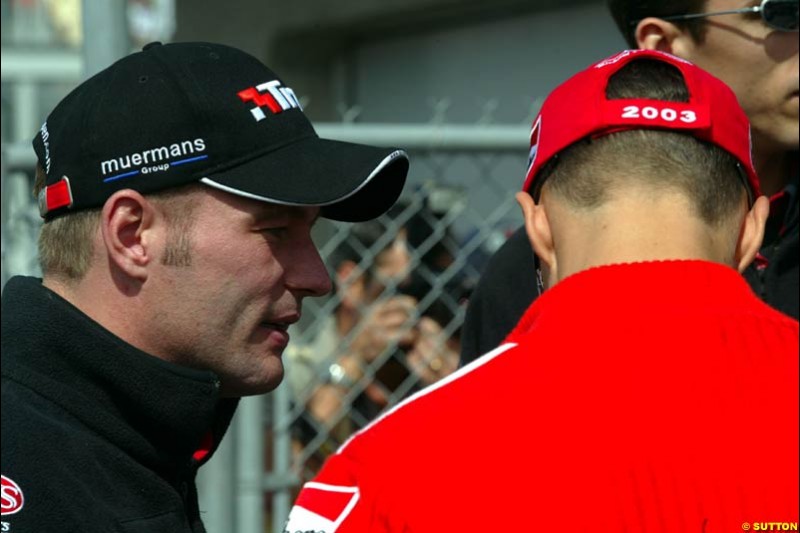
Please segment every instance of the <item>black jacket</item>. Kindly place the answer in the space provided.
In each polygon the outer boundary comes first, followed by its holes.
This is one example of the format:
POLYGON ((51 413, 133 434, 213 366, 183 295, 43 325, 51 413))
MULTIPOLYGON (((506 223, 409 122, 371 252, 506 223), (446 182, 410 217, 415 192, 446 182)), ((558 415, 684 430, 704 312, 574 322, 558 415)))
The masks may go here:
MULTIPOLYGON (((536 297, 533 251, 523 226, 511 236, 489 261, 469 302, 461 335, 461 365, 466 364, 501 344, 536 297)), ((756 294, 767 303, 778 310, 796 319, 800 316, 800 211, 798 199, 799 193, 795 193, 782 220, 770 217, 761 253, 768 261, 766 268, 759 268, 758 263, 751 264, 744 274, 756 294)))
POLYGON ((229 424, 238 401, 219 399, 219 381, 213 373, 185 368, 164 362, 125 343, 63 299, 42 286, 39 279, 16 277, 9 281, 2 294, 2 426, 3 530, 19 533, 162 533, 205 532, 198 508, 195 474, 202 461, 192 458, 195 451, 210 442, 214 450, 229 424), (7 505, 19 509, 13 514, 6 514, 7 505))

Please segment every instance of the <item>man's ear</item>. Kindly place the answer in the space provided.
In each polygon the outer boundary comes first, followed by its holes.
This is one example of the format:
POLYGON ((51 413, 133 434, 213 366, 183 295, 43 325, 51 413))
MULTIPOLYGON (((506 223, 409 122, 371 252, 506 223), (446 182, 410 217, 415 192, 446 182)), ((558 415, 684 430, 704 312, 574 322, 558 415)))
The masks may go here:
POLYGON ((152 234, 155 217, 155 207, 136 191, 126 189, 114 193, 105 203, 102 210, 101 231, 109 261, 122 273, 132 279, 143 282, 147 279, 147 267, 155 259, 155 240, 152 234))
POLYGON ((769 213, 770 202, 766 196, 761 196, 755 202, 753 206, 746 215, 742 224, 739 238, 737 245, 735 258, 736 266, 739 272, 743 272, 752 261, 754 260, 760 249, 763 241, 766 223, 769 213))
POLYGON ((548 267, 550 271, 557 272, 557 264, 554 245, 551 228, 543 203, 535 204, 531 196, 526 192, 517 192, 516 199, 522 210, 527 235, 533 249, 536 254, 544 265, 548 267))
POLYGON ((681 57, 686 57, 686 53, 687 39, 691 41, 692 37, 686 32, 670 22, 656 17, 649 17, 640 21, 637 26, 635 33, 636 41, 639 49, 654 50, 669 53, 681 57))

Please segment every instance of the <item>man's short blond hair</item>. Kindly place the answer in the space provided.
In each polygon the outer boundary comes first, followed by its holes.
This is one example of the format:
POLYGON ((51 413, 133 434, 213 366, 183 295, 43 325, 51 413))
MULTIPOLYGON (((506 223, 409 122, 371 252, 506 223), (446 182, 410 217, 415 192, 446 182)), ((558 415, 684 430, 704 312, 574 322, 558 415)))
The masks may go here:
MULTIPOLYGON (((99 229, 102 207, 83 210, 57 217, 43 225, 38 240, 38 250, 40 266, 44 276, 58 279, 64 282, 74 283, 84 278, 92 263, 95 235, 99 229)), ((169 225, 168 241, 161 263, 172 266, 187 266, 191 264, 191 243, 189 235, 194 221, 194 208, 197 203, 196 193, 204 186, 196 183, 167 190, 156 194, 150 194, 146 197, 157 206, 166 218, 169 225)), ((46 176, 41 166, 37 165, 33 194, 36 198, 45 185, 46 176)))

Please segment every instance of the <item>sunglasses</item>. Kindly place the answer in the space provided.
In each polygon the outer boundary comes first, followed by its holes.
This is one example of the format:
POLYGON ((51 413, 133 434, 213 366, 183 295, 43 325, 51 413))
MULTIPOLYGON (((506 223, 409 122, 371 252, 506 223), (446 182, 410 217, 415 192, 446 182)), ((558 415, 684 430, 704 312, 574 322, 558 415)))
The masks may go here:
MULTIPOLYGON (((798 31, 798 0, 762 0, 761 5, 738 9, 717 12, 679 15, 657 17, 663 20, 669 21, 676 20, 686 20, 728 14, 743 14, 758 13, 766 24, 770 27, 780 31, 798 31)), ((638 25, 639 21, 635 21, 632 25, 638 25)))

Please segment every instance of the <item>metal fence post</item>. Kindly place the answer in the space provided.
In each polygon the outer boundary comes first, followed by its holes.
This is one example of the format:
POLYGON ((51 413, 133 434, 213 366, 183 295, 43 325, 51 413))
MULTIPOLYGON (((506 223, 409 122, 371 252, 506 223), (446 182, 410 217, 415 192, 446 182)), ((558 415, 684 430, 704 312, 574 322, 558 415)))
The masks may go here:
POLYGON ((211 460, 200 469, 197 478, 199 501, 201 515, 208 533, 230 533, 234 531, 235 515, 235 502, 236 498, 234 480, 234 456, 236 445, 236 437, 234 429, 230 428, 211 460))
POLYGON ((104 69, 122 57, 128 54, 130 50, 130 40, 127 19, 127 0, 82 0, 83 47, 84 65, 84 79, 89 77, 104 69))
MULTIPOLYGON (((286 384, 277 388, 273 394, 273 419, 274 423, 273 442, 273 463, 272 476, 277 480, 287 480, 291 478, 291 439, 289 431, 290 427, 290 390, 286 384)), ((272 526, 273 533, 281 533, 288 516, 292 502, 289 490, 289 485, 283 484, 273 493, 272 526)))
POLYGON ((264 472, 264 445, 263 396, 255 396, 242 399, 239 404, 235 429, 237 438, 235 463, 236 467, 236 507, 237 511, 236 528, 237 533, 247 533, 262 532, 264 528, 264 494, 262 483, 264 472))

